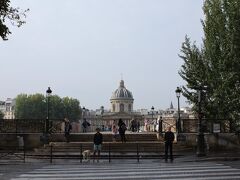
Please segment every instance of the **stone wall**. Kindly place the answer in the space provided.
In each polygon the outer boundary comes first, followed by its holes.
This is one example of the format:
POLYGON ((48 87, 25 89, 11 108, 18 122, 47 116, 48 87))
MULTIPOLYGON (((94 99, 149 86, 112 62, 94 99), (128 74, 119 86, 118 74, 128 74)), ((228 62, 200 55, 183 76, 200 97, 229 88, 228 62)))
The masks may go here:
MULTIPOLYGON (((211 151, 218 150, 223 150, 223 149, 227 150, 231 150, 240 149, 240 137, 237 135, 233 133, 212 133, 214 134, 207 133, 209 134, 205 134, 205 136, 206 148, 211 151)), ((183 134, 185 137, 185 141, 181 142, 179 142, 188 146, 195 146, 196 148, 197 144, 196 142, 197 134, 195 133, 186 133, 188 134, 183 134)))
MULTIPOLYGON (((211 151, 214 150, 239 150, 240 148, 240 138, 239 136, 234 134, 235 133, 218 133, 214 134, 205 134, 206 145, 207 149, 211 151)), ((37 133, 33 134, 23 134, 19 135, 13 134, 0 134, 0 147, 14 146, 18 146, 19 144, 19 137, 23 137, 24 144, 27 149, 31 149, 39 147, 40 147, 44 144, 40 141, 40 136, 43 134, 37 133)), ((190 133, 186 134, 183 134, 185 137, 183 141, 177 143, 182 144, 191 147, 196 147, 196 133, 190 133)), ((64 134, 62 133, 58 133, 60 134, 55 134, 51 137, 50 141, 58 141, 62 142, 65 141, 64 134)), ((76 136, 80 136, 77 134, 71 134, 75 137, 76 136)), ((132 134, 128 134, 129 137, 132 134)))

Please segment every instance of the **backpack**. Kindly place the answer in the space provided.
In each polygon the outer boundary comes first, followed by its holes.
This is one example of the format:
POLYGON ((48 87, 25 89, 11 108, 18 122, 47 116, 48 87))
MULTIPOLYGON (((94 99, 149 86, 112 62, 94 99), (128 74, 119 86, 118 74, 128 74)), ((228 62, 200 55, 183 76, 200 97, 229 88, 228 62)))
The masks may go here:
POLYGON ((128 130, 127 129, 126 125, 124 123, 121 125, 121 129, 124 131, 128 130))

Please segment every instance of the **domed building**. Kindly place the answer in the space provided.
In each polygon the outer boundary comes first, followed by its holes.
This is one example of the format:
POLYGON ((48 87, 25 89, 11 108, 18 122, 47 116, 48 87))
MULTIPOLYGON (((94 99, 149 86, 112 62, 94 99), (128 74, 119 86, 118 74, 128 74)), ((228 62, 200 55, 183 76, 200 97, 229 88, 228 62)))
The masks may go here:
POLYGON ((122 79, 120 82, 119 88, 114 91, 110 100, 111 104, 111 112, 115 113, 120 112, 127 112, 129 113, 133 111, 133 103, 134 101, 132 93, 125 87, 124 82, 122 79))
POLYGON ((130 123, 133 119, 138 121, 142 121, 143 119, 142 115, 140 113, 136 112, 134 112, 133 107, 134 98, 133 97, 132 92, 127 89, 124 84, 124 82, 125 81, 121 80, 118 88, 113 92, 111 97, 110 100, 110 112, 104 112, 101 116, 103 122, 102 122, 105 127, 112 127, 110 126, 114 123, 117 124, 118 120, 121 119, 125 122, 128 127, 130 127, 130 123))

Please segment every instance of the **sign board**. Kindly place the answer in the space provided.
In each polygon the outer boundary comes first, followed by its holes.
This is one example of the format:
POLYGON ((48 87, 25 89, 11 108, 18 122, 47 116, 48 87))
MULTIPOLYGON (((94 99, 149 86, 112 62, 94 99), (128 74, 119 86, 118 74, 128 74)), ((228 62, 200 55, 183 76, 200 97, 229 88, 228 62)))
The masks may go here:
POLYGON ((213 126, 213 133, 220 133, 221 131, 220 127, 220 123, 214 123, 213 126))
POLYGON ((182 134, 178 134, 177 137, 177 141, 184 141, 185 143, 186 139, 186 136, 182 134))

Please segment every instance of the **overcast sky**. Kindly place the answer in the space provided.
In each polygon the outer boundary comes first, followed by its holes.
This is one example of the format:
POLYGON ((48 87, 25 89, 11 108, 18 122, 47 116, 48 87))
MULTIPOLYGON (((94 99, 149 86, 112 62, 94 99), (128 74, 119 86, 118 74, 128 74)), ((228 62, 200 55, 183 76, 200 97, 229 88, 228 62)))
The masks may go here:
MULTIPOLYGON (((21 93, 33 94, 38 93, 45 93, 49 85, 54 93, 62 97, 68 96, 79 99, 81 105, 91 109, 96 109, 103 105, 106 109, 110 108, 110 98, 114 90, 118 88, 122 73, 126 88, 133 92, 134 102, 134 109, 145 108, 150 109, 152 105, 157 109, 164 109, 169 108, 171 101, 176 108, 177 102, 175 94, 176 87, 186 84, 177 73, 183 62, 178 56, 181 46, 186 34, 199 44, 203 35, 202 26, 200 21, 203 17, 202 6, 204 0, 103 0, 12 0, 12 6, 19 6, 23 9, 30 8, 25 25, 20 28, 11 27, 12 34, 7 41, 0 41, 0 100, 4 100, 8 97, 14 98, 21 93)), ((185 99, 181 97, 181 105, 186 106, 185 99)))

